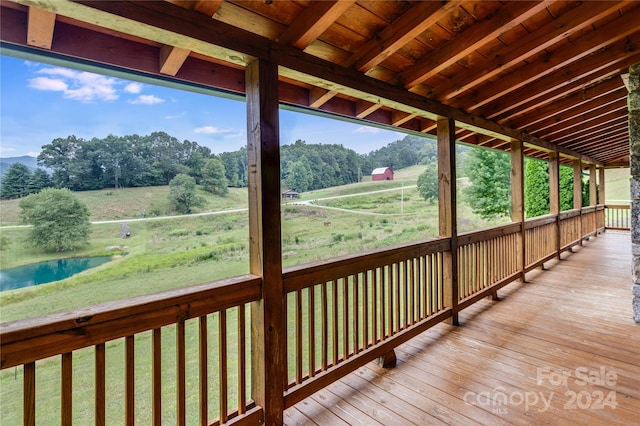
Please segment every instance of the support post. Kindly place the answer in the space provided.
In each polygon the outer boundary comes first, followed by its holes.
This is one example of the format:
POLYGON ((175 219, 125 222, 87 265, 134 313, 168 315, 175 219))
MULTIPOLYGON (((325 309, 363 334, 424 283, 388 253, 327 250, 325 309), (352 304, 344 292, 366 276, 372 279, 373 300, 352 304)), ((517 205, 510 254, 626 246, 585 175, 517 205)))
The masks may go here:
POLYGON ((597 206, 597 187, 596 166, 592 164, 589 167, 589 206, 597 206))
POLYGON ((560 203, 560 177, 559 167, 560 163, 559 158, 559 152, 549 152, 549 178, 550 200, 550 214, 555 215, 556 217, 556 250, 558 258, 560 258, 561 252, 561 231, 560 210, 561 212, 560 203))
POLYGON ((526 260, 525 246, 524 201, 524 163, 523 142, 514 139, 511 143, 511 189, 512 207, 511 218, 512 222, 520 223, 521 231, 518 235, 517 246, 517 260, 522 282, 526 282, 525 276, 526 260))
POLYGON ((573 199, 574 203, 573 208, 580 210, 579 221, 580 219, 579 245, 582 246, 583 245, 582 232, 583 228, 582 211, 582 163, 580 159, 576 159, 573 163, 573 180, 574 194, 573 199))
POLYGON ((605 178, 605 170, 604 166, 599 168, 598 191, 598 204, 603 205, 607 204, 606 203, 606 199, 605 178))
POLYGON ((456 173, 455 142, 455 121, 451 118, 442 118, 437 120, 438 179, 439 207, 439 235, 443 238, 451 238, 451 250, 444 253, 444 305, 452 309, 451 323, 459 326, 458 309, 458 255, 457 222, 456 173))
POLYGON ((629 92, 628 97, 630 152, 631 192, 631 231, 632 253, 632 300, 633 318, 635 322, 640 323, 640 63, 636 63, 630 67, 628 85, 629 92))
POLYGON ((283 425, 284 395, 286 376, 286 339, 285 310, 282 275, 280 196, 279 110, 278 105, 278 71, 276 65, 267 61, 258 59, 248 65, 246 71, 247 135, 250 255, 250 273, 262 276, 262 299, 253 303, 251 308, 252 354, 252 399, 264 409, 264 425, 283 425))

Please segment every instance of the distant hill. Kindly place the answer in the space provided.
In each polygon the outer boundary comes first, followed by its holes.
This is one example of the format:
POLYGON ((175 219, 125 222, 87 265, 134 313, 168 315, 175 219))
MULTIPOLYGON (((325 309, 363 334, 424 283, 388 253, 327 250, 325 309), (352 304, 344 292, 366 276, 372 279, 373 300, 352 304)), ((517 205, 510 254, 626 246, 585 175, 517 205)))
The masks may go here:
POLYGON ((37 158, 30 156, 21 156, 19 157, 12 157, 0 158, 0 175, 4 175, 7 169, 14 163, 21 163, 25 165, 33 172, 37 167, 37 158))

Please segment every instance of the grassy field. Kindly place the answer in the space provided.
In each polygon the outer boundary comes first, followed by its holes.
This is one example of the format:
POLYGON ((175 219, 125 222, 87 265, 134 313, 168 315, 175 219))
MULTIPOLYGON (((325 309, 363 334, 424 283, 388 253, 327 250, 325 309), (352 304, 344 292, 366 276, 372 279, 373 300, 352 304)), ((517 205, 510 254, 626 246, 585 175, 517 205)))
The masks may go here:
MULTIPOLYGON (((248 272, 248 217, 247 212, 178 217, 164 220, 132 220, 166 213, 167 187, 85 192, 77 194, 91 208, 93 220, 116 220, 120 222, 92 225, 91 245, 66 256, 92 256, 105 253, 108 246, 120 246, 111 262, 62 281, 0 294, 0 322, 39 315, 201 283, 248 272), (120 239, 121 222, 128 221, 132 237, 120 239)), ((397 181, 367 182, 305 193, 300 200, 282 205, 283 265, 288 266, 435 237, 437 233, 438 207, 424 201, 413 186, 422 168, 418 166, 396 172, 397 181)), ((74 352, 74 424, 93 424, 93 348, 74 352)), ((108 424, 122 424, 124 408, 122 404, 124 345, 121 339, 107 344, 107 395, 108 424)), ((59 419, 59 357, 38 362, 38 423, 47 424, 50 419, 59 419)), ((143 423, 149 421, 151 398, 151 340, 149 332, 136 335, 136 401, 137 421, 143 423)), ((60 257, 60 253, 44 253, 24 245, 28 230, 24 228, 1 229, 0 262, 3 268, 60 257)), ((22 398, 12 397, 21 394, 22 380, 21 368, 0 371, 0 424, 21 424, 22 398)), ((175 423, 175 327, 166 327, 163 331, 163 361, 164 423, 175 423)), ((187 324, 187 348, 187 373, 189 425, 197 422, 197 326, 193 320, 187 324)), ((200 211, 210 211, 246 208, 247 196, 245 189, 232 189, 226 198, 205 194, 209 203, 200 211)), ((489 223, 474 215, 461 197, 458 210, 460 232, 506 222, 506 218, 489 223)), ((17 201, 2 201, 2 225, 18 223, 17 201)), ((218 393, 215 372, 210 379, 210 397, 214 401, 218 393)), ((236 324, 231 319, 228 325, 230 343, 235 341, 236 324)), ((229 373, 234 376, 236 367, 232 346, 229 358, 229 373)), ((211 366, 217 366, 215 343, 211 343, 211 366)), ((217 342, 217 327, 212 326, 209 341, 217 342)), ((211 418, 217 416, 217 406, 210 406, 211 418)))
POLYGON ((626 169, 611 169, 605 170, 605 195, 607 204, 628 204, 630 199, 630 171, 627 167, 626 169))

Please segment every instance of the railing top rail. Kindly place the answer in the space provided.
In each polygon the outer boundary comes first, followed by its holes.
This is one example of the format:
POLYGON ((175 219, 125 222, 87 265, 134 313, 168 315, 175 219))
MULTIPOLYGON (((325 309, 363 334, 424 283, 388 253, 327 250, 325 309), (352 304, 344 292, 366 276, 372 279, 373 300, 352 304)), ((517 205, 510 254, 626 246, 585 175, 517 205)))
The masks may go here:
POLYGON ((578 216, 581 214, 582 210, 580 209, 572 209, 574 210, 569 210, 560 212, 560 219, 562 220, 567 219, 578 216))
POLYGON ((301 289, 314 284, 340 278, 400 261, 450 250, 451 242, 450 238, 439 238, 410 244, 397 246, 369 252, 343 256, 285 268, 283 275, 285 293, 301 289))
POLYGON ((493 227, 480 230, 476 230, 459 234, 458 239, 458 245, 465 245, 500 237, 519 232, 521 231, 521 223, 511 223, 509 224, 493 227))
POLYGON ((604 207, 608 209, 630 209, 630 205, 622 205, 606 204, 604 207))
POLYGON ((525 229, 530 229, 554 223, 557 221, 558 216, 554 214, 549 214, 545 215, 527 219, 525 222, 525 229))
POLYGON ((198 317, 261 299, 261 278, 254 275, 244 275, 214 282, 111 302, 74 310, 0 324, 0 369, 26 362, 24 355, 27 351, 36 354, 27 356, 32 361, 157 328, 183 320, 198 317), (15 353, 21 353, 19 358, 14 357, 15 353))

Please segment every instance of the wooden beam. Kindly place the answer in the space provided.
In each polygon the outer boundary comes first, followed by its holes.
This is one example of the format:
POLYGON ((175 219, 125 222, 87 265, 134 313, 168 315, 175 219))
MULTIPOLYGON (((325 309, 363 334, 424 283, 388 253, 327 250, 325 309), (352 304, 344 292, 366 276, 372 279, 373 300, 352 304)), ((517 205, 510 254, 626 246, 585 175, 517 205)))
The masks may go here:
POLYGON ((312 87, 309 91, 309 103, 308 105, 312 108, 318 108, 325 104, 331 99, 339 92, 333 91, 322 89, 323 88, 312 87))
POLYGON ((283 290, 282 267, 280 197, 280 168, 273 166, 280 164, 279 141, 279 116, 278 75, 277 66, 261 59, 248 64, 246 71, 247 125, 247 147, 249 178, 248 187, 249 198, 250 272, 262 277, 262 299, 252 304, 251 318, 252 324, 252 399, 264 409, 264 425, 283 425, 284 401, 283 397, 287 375, 285 301, 283 290))
POLYGON ((561 209, 560 194, 560 155, 556 152, 549 152, 549 186, 550 214, 556 216, 554 237, 555 239, 555 250, 559 260, 561 253, 561 230, 560 213, 561 209))
POLYGON ((605 177, 605 168, 603 167, 599 167, 598 170, 599 171, 598 188, 599 200, 599 204, 606 204, 606 198, 605 177))
POLYGON ((189 50, 171 46, 163 45, 160 49, 160 73, 173 76, 177 74, 189 55, 190 51, 189 50))
POLYGON ((55 13, 35 7, 29 7, 28 12, 28 19, 27 42, 28 45, 46 49, 51 49, 53 40, 54 30, 56 17, 55 13))
POLYGON ((447 83, 439 86, 432 91, 432 97, 445 101, 457 96, 485 82, 517 64, 553 45, 566 39, 572 34, 590 27, 596 22, 622 6, 622 2, 587 2, 573 9, 519 40, 516 46, 506 46, 475 64, 476 69, 483 69, 483 73, 479 74, 473 70, 455 76, 447 83))
POLYGON ((417 62, 410 68, 401 74, 406 88, 411 88, 427 80, 453 64, 457 61, 467 56, 488 42, 497 38, 503 33, 520 24, 547 7, 550 1, 534 2, 519 1, 504 4, 491 19, 484 20, 471 26, 465 31, 458 35, 450 42, 443 45, 438 49, 417 62))
POLYGON ((371 114, 380 108, 383 105, 376 103, 358 100, 355 106, 355 117, 360 118, 364 118, 371 114))
POLYGON ((597 186, 596 165, 590 165, 589 168, 589 206, 593 206, 597 205, 597 186))
POLYGON ((379 64, 445 16, 460 5, 461 1, 455 0, 442 4, 438 2, 416 2, 413 7, 408 10, 380 33, 379 37, 372 38, 357 50, 344 65, 349 66, 355 64, 358 70, 365 72, 379 64))
POLYGON ((582 163, 580 159, 575 159, 573 163, 573 185, 574 189, 573 194, 573 201, 574 199, 573 208, 576 209, 581 209, 582 205, 582 163))
POLYGON ((438 201, 439 213, 439 237, 451 238, 451 249, 445 252, 443 261, 444 271, 444 298, 445 306, 452 309, 451 321, 455 325, 459 325, 458 312, 458 258, 457 254, 458 248, 456 180, 455 135, 455 123, 453 119, 442 118, 437 120, 438 201))
POLYGON ((290 44, 300 49, 304 49, 316 40, 323 33, 350 7, 355 3, 355 0, 342 0, 338 1, 320 1, 312 2, 296 17, 290 25, 275 41, 285 44, 290 44))
POLYGON ((393 126, 400 126, 403 124, 416 117, 416 115, 414 114, 405 113, 397 111, 393 111, 392 113, 392 117, 391 122, 393 126))
POLYGON ((452 102, 457 107, 462 108, 469 112, 474 112, 496 99, 508 95, 517 89, 525 86, 587 56, 597 53, 620 40, 625 38, 637 31, 637 13, 630 12, 615 20, 604 25, 596 32, 589 32, 571 43, 571 49, 558 49, 551 54, 530 63, 515 72, 501 78, 482 91, 482 98, 469 101, 452 102))
POLYGON ((514 139, 511 144, 511 221, 520 224, 521 230, 518 234, 517 249, 517 259, 522 281, 525 282, 526 255, 525 250, 525 228, 524 224, 525 218, 524 191, 524 164, 523 143, 514 139))

